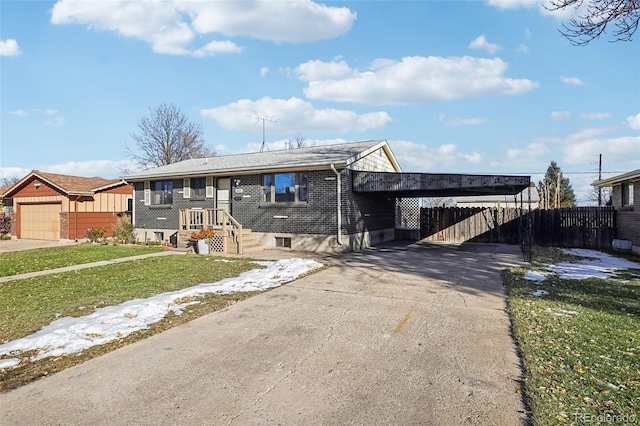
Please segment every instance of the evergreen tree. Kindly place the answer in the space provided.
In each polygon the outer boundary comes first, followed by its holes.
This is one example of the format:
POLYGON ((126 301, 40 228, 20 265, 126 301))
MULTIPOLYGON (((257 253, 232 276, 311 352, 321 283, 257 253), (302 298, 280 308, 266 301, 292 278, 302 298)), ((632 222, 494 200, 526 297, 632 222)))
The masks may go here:
POLYGON ((576 203, 575 195, 571 186, 569 179, 564 177, 560 168, 553 160, 548 168, 543 181, 539 181, 537 188, 539 193, 541 208, 546 209, 550 209, 568 207, 574 207, 576 203))

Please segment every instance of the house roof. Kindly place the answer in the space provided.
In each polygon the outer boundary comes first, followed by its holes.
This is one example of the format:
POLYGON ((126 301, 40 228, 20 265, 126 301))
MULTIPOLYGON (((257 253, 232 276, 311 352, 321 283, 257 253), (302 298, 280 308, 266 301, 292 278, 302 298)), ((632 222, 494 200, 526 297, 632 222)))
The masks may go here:
POLYGON ((121 179, 114 179, 110 180, 99 177, 84 177, 40 172, 34 170, 18 182, 1 193, 2 197, 10 197, 27 182, 33 178, 37 178, 42 181, 47 183, 67 195, 91 195, 102 190, 121 185, 127 183, 121 179))
POLYGON ((389 146, 385 140, 371 140, 373 141, 354 142, 294 149, 290 149, 270 151, 192 159, 150 169, 122 177, 123 179, 131 181, 170 177, 187 176, 194 176, 206 174, 225 174, 234 173, 238 174, 297 169, 316 169, 327 168, 332 164, 338 168, 343 168, 379 149, 383 148, 397 171, 401 170, 399 165, 389 146))
POLYGON ((640 180, 640 169, 632 171, 619 175, 609 178, 596 181, 592 183, 592 186, 599 187, 609 187, 614 185, 620 183, 627 181, 635 181, 640 180))

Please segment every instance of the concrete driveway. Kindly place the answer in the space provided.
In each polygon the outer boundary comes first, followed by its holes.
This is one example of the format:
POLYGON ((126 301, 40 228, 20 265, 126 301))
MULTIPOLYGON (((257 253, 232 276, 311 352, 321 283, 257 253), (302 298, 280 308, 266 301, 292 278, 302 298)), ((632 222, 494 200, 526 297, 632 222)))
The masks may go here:
POLYGON ((195 425, 332 424, 519 425, 527 420, 518 390, 521 373, 505 310, 505 295, 498 270, 523 261, 518 247, 493 245, 415 245, 406 247, 396 246, 323 259, 333 267, 136 343, 24 387, 0 395, 0 425, 119 425, 195 425))

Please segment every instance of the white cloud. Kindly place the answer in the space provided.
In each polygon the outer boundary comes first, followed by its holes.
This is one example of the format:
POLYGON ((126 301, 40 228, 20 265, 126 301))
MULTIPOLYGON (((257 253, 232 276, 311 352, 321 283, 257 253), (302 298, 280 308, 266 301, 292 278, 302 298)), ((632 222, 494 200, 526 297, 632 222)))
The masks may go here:
POLYGON ((609 113, 582 113, 579 117, 585 120, 597 120, 604 119, 612 117, 613 116, 609 113))
POLYGON ((602 153, 603 161, 611 167, 615 167, 618 170, 632 170, 637 168, 638 160, 640 152, 640 136, 627 136, 616 138, 600 138, 596 137, 588 138, 581 138, 569 140, 567 144, 562 147, 562 151, 564 156, 563 162, 569 165, 576 164, 589 164, 594 163, 602 153))
POLYGON ((638 115, 633 116, 629 116, 626 120, 629 127, 636 130, 640 130, 640 113, 636 114, 638 115))
POLYGON ((16 110, 10 111, 7 113, 20 117, 27 117, 29 114, 25 111, 21 109, 16 110))
POLYGON ((523 44, 519 44, 521 45, 516 49, 517 52, 522 53, 528 53, 529 49, 527 45, 523 44))
POLYGON ((260 68, 260 73, 262 77, 266 76, 270 71, 270 68, 268 67, 264 67, 260 68))
POLYGON ((565 138, 568 140, 582 140, 594 138, 608 133, 613 129, 606 127, 591 127, 587 128, 584 128, 570 134, 565 138))
POLYGON ((496 52, 501 49, 500 45, 489 42, 484 35, 480 35, 470 43, 468 47, 475 50, 480 50, 478 49, 485 50, 492 54, 496 52))
POLYGON ((58 111, 58 110, 48 108, 50 109, 44 109, 43 112, 44 114, 49 116, 56 115, 58 111))
POLYGON ((501 9, 531 8, 534 7, 540 3, 540 0, 488 0, 487 2, 488 4, 501 9))
POLYGON ((551 150, 542 142, 534 142, 522 149, 512 148, 507 150, 505 155, 511 167, 528 167, 533 163, 540 159, 549 155, 551 150))
POLYGON ((554 120, 563 120, 568 118, 571 116, 571 112, 569 111, 553 111, 552 113, 551 111, 550 117, 554 120))
POLYGON ((345 7, 332 7, 309 0, 291 1, 277 1, 261 0, 249 2, 230 1, 194 2, 188 1, 175 1, 181 11, 187 12, 192 15, 192 27, 200 34, 215 33, 220 33, 230 37, 239 36, 247 36, 258 39, 279 42, 299 43, 316 41, 338 37, 348 32, 356 21, 356 14, 345 7))
POLYGON ((184 0, 151 0, 143 2, 134 2, 126 0, 115 0, 96 2, 81 0, 58 0, 52 9, 51 22, 58 25, 73 24, 84 25, 94 30, 115 32, 123 36, 145 41, 151 45, 154 52, 167 54, 203 57, 223 53, 238 53, 243 49, 229 40, 213 40, 200 47, 194 47, 193 43, 207 35, 213 34, 226 37, 245 36, 263 40, 297 43, 316 41, 340 36, 349 31, 356 19, 356 14, 343 7, 331 7, 308 0, 277 2, 262 0, 247 2, 203 2, 184 0))
POLYGON ((525 79, 515 79, 503 77, 509 65, 499 58, 484 59, 467 56, 463 57, 404 57, 401 61, 378 59, 365 71, 354 70, 344 62, 332 62, 310 61, 300 65, 295 70, 301 80, 309 83, 304 90, 305 95, 312 99, 317 99, 375 105, 406 104, 473 97, 523 94, 538 87, 538 83, 525 79))
POLYGON ((485 118, 458 118, 460 117, 449 118, 443 115, 439 115, 439 121, 444 123, 445 126, 450 127, 468 126, 485 124, 488 120, 485 118))
POLYGON ((0 56, 18 56, 22 54, 17 42, 15 39, 8 39, 4 41, 0 39, 0 56))
POLYGON ((56 116, 42 123, 44 126, 59 127, 63 126, 65 123, 65 119, 60 116, 56 116))
MULTIPOLYGON (((38 170, 44 172, 64 174, 76 176, 93 177, 101 177, 107 179, 116 179, 123 175, 122 170, 134 170, 136 164, 128 160, 113 161, 107 160, 89 160, 87 161, 74 161, 60 164, 46 165, 34 165, 33 170, 38 170)), ((16 178, 21 179, 31 172, 32 169, 17 167, 0 167, 0 178, 16 178)))
POLYGON ((573 85, 577 86, 586 84, 580 79, 576 77, 567 77, 564 76, 560 77, 561 81, 568 85, 573 85))
POLYGON ((453 144, 447 144, 432 148, 426 145, 404 140, 388 140, 394 154, 400 163, 403 169, 415 172, 443 172, 448 168, 458 168, 462 165, 479 165, 482 161, 482 157, 478 152, 464 153, 458 152, 457 146, 453 144))
POLYGON ((294 97, 287 100, 264 97, 255 101, 247 99, 243 99, 220 107, 201 110, 201 115, 214 120, 223 127, 229 129, 256 130, 257 114, 273 122, 266 125, 273 132, 295 132, 312 130, 317 131, 352 132, 380 128, 392 121, 391 115, 382 111, 359 114, 348 110, 328 109, 316 109, 309 103, 294 97))

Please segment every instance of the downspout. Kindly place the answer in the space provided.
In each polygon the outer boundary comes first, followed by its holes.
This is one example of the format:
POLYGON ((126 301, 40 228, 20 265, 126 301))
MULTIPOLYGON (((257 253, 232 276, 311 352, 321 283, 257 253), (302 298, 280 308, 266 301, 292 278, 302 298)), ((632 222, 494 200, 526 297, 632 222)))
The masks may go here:
POLYGON ((331 170, 335 173, 336 177, 337 206, 337 236, 336 240, 338 245, 341 246, 343 245, 341 237, 341 227, 342 223, 341 214, 341 176, 332 163, 330 165, 331 170))

